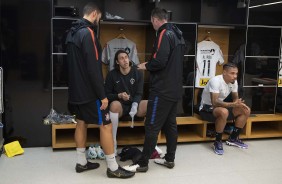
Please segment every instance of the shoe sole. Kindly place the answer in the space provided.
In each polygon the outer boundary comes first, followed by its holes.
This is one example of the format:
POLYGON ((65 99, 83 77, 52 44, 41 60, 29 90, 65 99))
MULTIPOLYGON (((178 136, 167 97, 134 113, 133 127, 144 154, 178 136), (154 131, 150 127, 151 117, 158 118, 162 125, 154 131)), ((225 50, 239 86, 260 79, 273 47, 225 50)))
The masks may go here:
POLYGON ((213 149, 216 154, 219 155, 223 155, 225 153, 220 153, 216 151, 215 146, 213 144, 213 149))
POLYGON ((75 168, 77 174, 78 173, 82 173, 83 172, 92 170, 97 169, 101 166, 99 164, 97 167, 93 168, 82 169, 80 168, 75 168))
POLYGON ((228 141, 226 141, 226 144, 229 146, 233 146, 244 149, 249 149, 246 147, 244 147, 228 141))
POLYGON ((126 176, 121 175, 117 176, 116 175, 107 173, 108 178, 118 178, 125 179, 133 177, 135 174, 134 172, 132 175, 126 176))
POLYGON ((136 172, 147 172, 148 171, 148 167, 146 167, 140 168, 140 167, 136 169, 136 172))
POLYGON ((164 164, 166 163, 163 164, 155 162, 153 163, 155 163, 162 166, 166 167, 170 169, 174 168, 175 165, 164 164))

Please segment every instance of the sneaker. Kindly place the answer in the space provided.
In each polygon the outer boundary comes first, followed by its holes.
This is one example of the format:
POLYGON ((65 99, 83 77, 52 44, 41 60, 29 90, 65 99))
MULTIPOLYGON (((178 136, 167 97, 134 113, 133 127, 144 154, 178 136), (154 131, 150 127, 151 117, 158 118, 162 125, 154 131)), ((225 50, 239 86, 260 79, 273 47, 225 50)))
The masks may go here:
POLYGON ((127 165, 129 166, 125 166, 122 168, 128 171, 135 172, 147 172, 148 170, 148 166, 143 166, 142 168, 139 164, 135 163, 137 164, 127 165))
POLYGON ((154 163, 165 166, 168 168, 172 169, 175 165, 175 163, 174 162, 170 162, 166 161, 164 157, 162 158, 154 159, 154 163))
POLYGON ((239 138, 235 139, 234 140, 229 138, 226 142, 227 145, 231 146, 235 146, 240 148, 247 149, 248 147, 248 145, 242 142, 239 138))
POLYGON ((117 170, 115 171, 111 171, 108 167, 107 172, 107 176, 110 178, 129 178, 135 175, 135 173, 133 172, 128 171, 124 169, 119 166, 117 170))
POLYGON ((79 173, 89 170, 97 169, 100 165, 99 163, 95 163, 87 162, 87 164, 83 166, 83 165, 77 163, 75 169, 77 173, 79 173))
POLYGON ((94 146, 90 146, 88 149, 87 153, 87 157, 90 159, 96 159, 98 155, 94 146))
POLYGON ((97 158, 102 159, 102 160, 105 159, 105 155, 99 144, 96 144, 95 146, 95 150, 97 154, 97 158))
POLYGON ((215 141, 213 145, 214 151, 215 153, 219 155, 223 155, 224 151, 223 148, 222 141, 215 141))

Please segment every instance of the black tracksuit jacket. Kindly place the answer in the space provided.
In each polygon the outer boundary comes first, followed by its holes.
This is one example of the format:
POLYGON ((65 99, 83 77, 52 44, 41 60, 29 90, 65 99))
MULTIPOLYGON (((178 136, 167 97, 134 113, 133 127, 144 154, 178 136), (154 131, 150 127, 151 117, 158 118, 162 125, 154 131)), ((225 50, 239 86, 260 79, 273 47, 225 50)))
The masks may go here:
POLYGON ((124 104, 129 105, 130 105, 134 102, 138 103, 141 101, 143 93, 143 85, 144 81, 142 72, 137 70, 136 66, 132 66, 130 71, 127 75, 123 75, 119 70, 115 69, 109 72, 106 78, 105 87, 106 94, 109 101, 111 102, 115 100, 119 101, 124 104), (124 92, 125 92, 130 95, 130 97, 129 101, 122 101, 124 100, 118 98, 118 94, 124 92))
POLYGON ((182 33, 174 24, 166 23, 161 26, 157 32, 157 38, 154 44, 152 56, 151 60, 146 64, 146 68, 150 73, 150 95, 158 96, 170 101, 177 101, 181 98, 182 94, 182 83, 183 63, 185 46, 185 42, 183 38, 182 33))
POLYGON ((96 36, 95 31, 95 27, 92 23, 85 19, 80 19, 74 23, 68 34, 66 39, 67 49, 67 56, 69 79, 69 103, 76 104, 83 104, 99 99, 101 100, 107 97, 106 96, 104 86, 104 82, 102 74, 101 49, 101 46, 96 36), (94 37, 94 43, 92 39, 91 33, 88 28, 93 29, 94 37))

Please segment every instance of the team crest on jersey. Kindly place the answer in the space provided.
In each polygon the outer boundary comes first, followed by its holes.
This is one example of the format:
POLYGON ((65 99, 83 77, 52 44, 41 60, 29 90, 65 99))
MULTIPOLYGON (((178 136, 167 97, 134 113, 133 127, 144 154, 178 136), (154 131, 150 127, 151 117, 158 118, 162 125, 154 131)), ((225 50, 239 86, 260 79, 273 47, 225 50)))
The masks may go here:
POLYGON ((126 54, 130 54, 131 51, 129 47, 127 47, 123 49, 128 53, 126 54))
POLYGON ((135 79, 133 78, 132 79, 131 77, 130 82, 132 85, 135 83, 135 79))
POLYGON ((210 52, 211 55, 214 55, 215 53, 215 49, 211 49, 210 52))
POLYGON ((109 113, 106 113, 105 116, 105 120, 107 121, 111 120, 110 119, 109 113))

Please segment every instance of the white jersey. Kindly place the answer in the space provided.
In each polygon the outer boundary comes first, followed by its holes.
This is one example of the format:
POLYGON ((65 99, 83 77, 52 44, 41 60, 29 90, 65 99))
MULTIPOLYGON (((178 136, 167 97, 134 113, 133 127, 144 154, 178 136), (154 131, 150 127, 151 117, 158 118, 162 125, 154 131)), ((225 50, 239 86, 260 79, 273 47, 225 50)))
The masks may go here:
POLYGON ((232 92, 238 92, 238 85, 237 80, 233 83, 235 84, 230 83, 228 84, 224 81, 223 76, 224 75, 218 75, 216 76, 211 78, 205 87, 202 94, 202 98, 199 111, 200 110, 201 110, 204 104, 207 105, 212 105, 211 101, 211 97, 210 93, 219 93, 219 97, 217 98, 221 101, 225 101, 223 100, 232 92))
POLYGON ((197 63, 196 76, 195 83, 195 87, 202 88, 204 88, 210 78, 215 76, 216 72, 216 67, 217 63, 222 64, 224 63, 222 52, 217 44, 212 41, 205 41, 205 40, 197 44, 197 60, 196 58, 197 63))
POLYGON ((109 70, 110 72, 113 68, 114 70, 114 58, 116 51, 121 50, 125 50, 128 54, 129 55, 129 59, 135 63, 135 64, 139 64, 139 60, 137 54, 136 44, 130 40, 128 39, 116 38, 114 39, 109 41, 104 48, 102 54, 102 62, 108 65, 109 65, 109 70))

